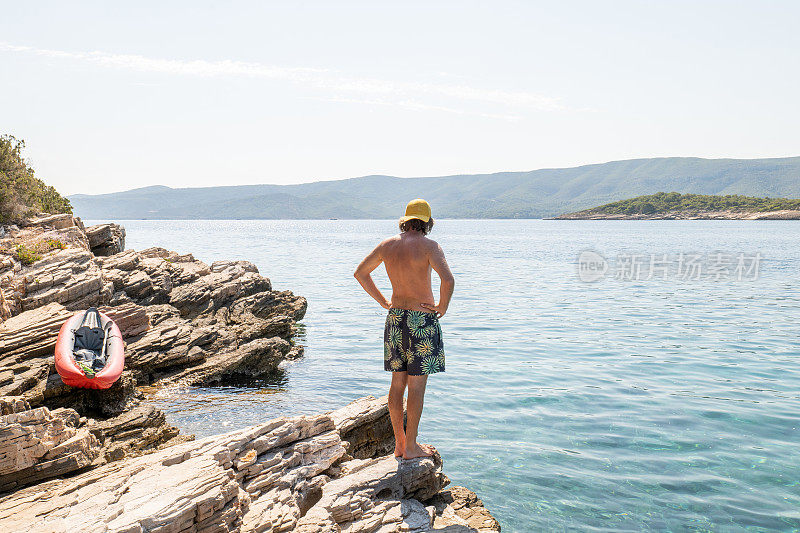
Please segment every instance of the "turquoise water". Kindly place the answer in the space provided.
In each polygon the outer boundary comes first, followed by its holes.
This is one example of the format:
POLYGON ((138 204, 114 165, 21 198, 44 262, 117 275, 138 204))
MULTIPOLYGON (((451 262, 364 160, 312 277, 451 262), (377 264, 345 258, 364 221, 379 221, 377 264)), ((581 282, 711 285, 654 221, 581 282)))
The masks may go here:
MULTIPOLYGON (((442 244, 456 278, 456 294, 442 324, 447 352, 447 373, 430 377, 420 437, 439 448, 452 481, 475 490, 507 531, 686 531, 800 531, 800 223, 791 221, 439 221, 430 235, 442 244), (583 250, 594 250, 611 259, 621 254, 761 253, 758 279, 651 279, 580 282, 575 260, 583 250)), ((208 435, 259 422, 275 416, 333 409, 365 394, 385 395, 389 377, 382 369, 382 330, 385 312, 363 292, 351 275, 357 263, 381 238, 395 231, 394 221, 125 221, 130 249, 159 245, 208 261, 237 258, 253 261, 277 289, 290 289, 310 300, 301 340, 307 354, 278 379, 257 387, 198 388, 164 391, 155 401, 184 432, 208 435)), ((389 291, 383 267, 376 271, 379 286, 389 291)))

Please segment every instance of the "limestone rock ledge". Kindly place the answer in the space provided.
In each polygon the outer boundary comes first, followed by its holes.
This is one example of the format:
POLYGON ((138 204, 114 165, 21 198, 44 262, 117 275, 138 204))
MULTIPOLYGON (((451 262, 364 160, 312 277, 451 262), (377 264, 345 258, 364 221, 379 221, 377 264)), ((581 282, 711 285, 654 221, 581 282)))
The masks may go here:
POLYGON ((77 412, 71 409, 59 409, 52 411, 45 407, 32 409, 24 399, 17 397, 2 397, 0 401, 0 462, 0 492, 12 490, 20 486, 68 473, 89 466, 100 453, 100 445, 96 437, 85 428, 78 428, 80 420, 77 412))
POLYGON ((388 408, 388 397, 375 398, 368 396, 356 400, 344 407, 330 413, 342 437, 348 444, 348 454, 354 458, 363 459, 386 455, 394 452, 394 438, 388 408))
POLYGON ((125 248, 125 228, 117 224, 109 223, 91 226, 86 228, 86 233, 92 253, 96 256, 107 256, 122 252, 125 248))
POLYGON ((246 429, 173 446, 143 456, 117 461, 64 479, 54 480, 0 496, 0 521, 9 531, 35 531, 216 532, 421 532, 425 531, 478 532, 500 531, 499 526, 471 491, 458 487, 442 492, 448 481, 443 472, 440 456, 400 461, 392 455, 356 460, 347 454, 348 443, 342 440, 342 429, 353 431, 382 417, 385 399, 365 398, 333 413, 275 419, 246 429))
POLYGON ((0 240, 0 396, 22 396, 32 407, 69 408, 78 412, 103 447, 95 464, 142 453, 174 441, 178 430, 166 424, 163 413, 141 404, 142 394, 137 387, 157 383, 211 384, 260 378, 280 373, 283 362, 301 356, 303 347, 294 344, 295 325, 305 314, 306 300, 287 291, 274 291, 270 282, 248 261, 220 261, 208 265, 188 255, 153 247, 142 251, 124 250, 124 228, 111 223, 88 227, 70 215, 52 215, 31 220, 21 228, 4 226, 0 240), (105 392, 65 387, 54 368, 53 355, 57 333, 61 325, 74 311, 96 305, 119 324, 126 346, 126 370, 116 384, 105 392), (36 255, 24 262, 18 252, 20 247, 36 255))
POLYGON ((448 482, 439 457, 400 462, 391 455, 394 445, 385 398, 363 398, 329 414, 276 419, 261 425, 195 442, 167 424, 163 413, 144 401, 139 385, 174 383, 210 384, 260 377, 280 372, 283 362, 302 355, 302 347, 294 345, 295 323, 305 315, 306 300, 287 291, 279 292, 248 261, 221 261, 210 264, 160 248, 124 252, 124 229, 111 224, 85 228, 80 220, 69 215, 42 216, 23 227, 0 227, 0 531, 121 531, 130 532, 235 531, 322 531, 365 532, 426 531, 470 532, 499 531, 499 526, 475 495, 461 486, 442 490, 448 482), (75 310, 97 305, 119 324, 126 346, 126 369, 111 389, 99 391, 66 387, 53 368, 53 352, 58 328, 75 310), (42 255, 30 264, 24 264, 13 251, 19 244, 42 255))

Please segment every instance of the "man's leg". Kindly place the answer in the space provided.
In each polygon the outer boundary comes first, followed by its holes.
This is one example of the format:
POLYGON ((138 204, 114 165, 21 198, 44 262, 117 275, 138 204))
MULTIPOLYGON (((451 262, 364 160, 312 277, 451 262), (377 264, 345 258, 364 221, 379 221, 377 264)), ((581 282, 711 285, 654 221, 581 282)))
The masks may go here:
POLYGON ((407 372, 393 371, 388 400, 388 406, 396 443, 395 452, 395 456, 399 457, 403 455, 405 450, 406 438, 403 426, 404 419, 403 402, 408 376, 407 372))
POLYGON ((406 426, 404 458, 408 459, 416 457, 429 456, 434 452, 427 446, 420 446, 417 442, 417 438, 418 428, 422 412, 424 396, 428 375, 421 375, 419 376, 408 376, 407 426, 406 426))

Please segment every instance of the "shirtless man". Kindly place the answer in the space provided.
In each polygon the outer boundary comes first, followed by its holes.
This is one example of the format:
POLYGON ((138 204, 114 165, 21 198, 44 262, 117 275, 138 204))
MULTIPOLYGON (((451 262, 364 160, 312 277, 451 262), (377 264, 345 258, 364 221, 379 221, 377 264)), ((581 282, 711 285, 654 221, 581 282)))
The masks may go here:
POLYGON ((435 451, 432 446, 416 443, 428 373, 444 372, 445 357, 439 320, 446 312, 454 289, 454 280, 441 247, 434 241, 426 237, 433 225, 430 206, 425 200, 415 199, 407 205, 405 216, 399 220, 400 234, 384 240, 359 264, 354 275, 366 292, 388 311, 384 333, 384 368, 392 373, 388 404, 396 443, 395 456, 407 459, 432 455, 435 451), (374 283, 371 274, 383 261, 392 286, 392 298, 388 301, 374 283), (435 304, 431 284, 431 269, 435 270, 441 279, 439 303, 435 304), (403 402, 406 386, 408 387, 407 424, 405 433, 403 427, 403 402))

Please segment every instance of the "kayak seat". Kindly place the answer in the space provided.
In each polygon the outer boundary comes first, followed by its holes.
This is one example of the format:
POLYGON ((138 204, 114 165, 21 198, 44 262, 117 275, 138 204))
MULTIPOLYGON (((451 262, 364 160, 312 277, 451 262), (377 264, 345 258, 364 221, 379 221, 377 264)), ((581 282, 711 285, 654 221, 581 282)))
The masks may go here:
POLYGON ((104 348, 106 345, 109 327, 103 329, 98 311, 94 308, 90 308, 85 315, 81 326, 74 331, 75 339, 73 350, 73 355, 76 361, 81 363, 90 368, 95 372, 102 370, 105 366, 107 362, 104 348))

